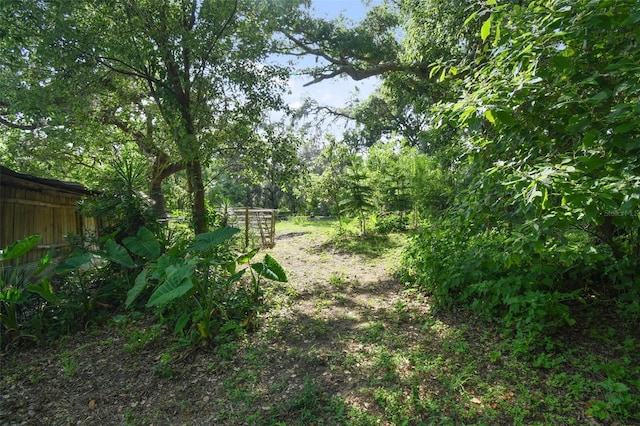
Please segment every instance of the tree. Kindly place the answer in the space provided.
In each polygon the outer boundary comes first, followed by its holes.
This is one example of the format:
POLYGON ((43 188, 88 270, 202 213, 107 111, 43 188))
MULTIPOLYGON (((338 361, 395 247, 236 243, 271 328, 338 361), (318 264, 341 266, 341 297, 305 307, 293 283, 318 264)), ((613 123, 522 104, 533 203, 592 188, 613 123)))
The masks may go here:
POLYGON ((310 16, 304 9, 292 21, 288 21, 280 29, 290 43, 283 51, 296 56, 316 56, 316 65, 304 71, 310 76, 309 84, 341 76, 347 76, 356 80, 375 77, 383 78, 383 88, 375 95, 351 111, 339 111, 362 124, 353 141, 363 141, 367 147, 392 134, 404 136, 409 143, 431 154, 449 146, 457 137, 458 128, 452 123, 447 127, 434 127, 432 106, 441 101, 452 101, 460 97, 461 82, 470 75, 469 68, 476 64, 483 43, 479 34, 484 19, 472 20, 465 25, 461 25, 477 3, 473 1, 433 0, 426 1, 404 0, 388 0, 371 8, 363 21, 354 24, 343 17, 330 22, 310 16))
POLYGON ((461 98, 439 104, 434 123, 455 124, 460 128, 458 149, 448 155, 460 183, 454 203, 435 229, 425 230, 409 249, 417 280, 443 305, 463 305, 489 318, 501 318, 504 324, 517 327, 524 336, 575 323, 570 311, 574 302, 585 302, 584 294, 606 294, 618 299, 620 311, 637 318, 638 276, 640 181, 637 174, 640 169, 640 130, 638 94, 640 76, 638 48, 640 6, 637 1, 617 0, 602 2, 555 0, 513 4, 488 1, 470 12, 466 22, 480 27, 478 35, 482 41, 474 62, 456 70, 471 77, 461 82, 461 98))
POLYGON ((531 2, 529 7, 493 5, 484 10, 491 16, 484 22, 482 34, 485 44, 483 56, 490 58, 474 70, 474 79, 467 82, 466 95, 460 101, 445 106, 464 125, 476 130, 470 140, 473 147, 470 153, 478 169, 491 169, 489 174, 476 170, 475 191, 482 185, 484 193, 499 186, 511 195, 495 205, 503 215, 535 226, 541 238, 577 227, 593 234, 596 242, 603 242, 618 260, 635 250, 634 245, 623 246, 619 232, 631 238, 639 222, 640 188, 638 179, 640 122, 637 117, 640 106, 636 100, 640 71, 632 64, 640 60, 638 50, 632 47, 637 43, 640 8, 637 2, 624 0, 596 3, 557 1, 550 2, 531 2), (533 23, 541 29, 535 37, 528 30, 533 23))
MULTIPOLYGON (((102 2, 87 1, 63 3, 51 1, 10 4, 3 8, 3 14, 12 25, 6 32, 9 39, 17 44, 10 48, 6 42, 3 46, 13 53, 11 68, 34 74, 27 91, 38 96, 64 94, 75 88, 81 93, 93 83, 123 78, 146 88, 141 102, 153 102, 177 155, 187 172, 189 191, 192 195, 194 227, 197 234, 207 229, 202 164, 212 156, 217 146, 238 131, 246 133, 268 109, 281 105, 279 81, 287 74, 285 69, 261 63, 271 48, 270 38, 277 17, 298 6, 296 1, 274 4, 262 1, 217 0, 203 1, 113 1, 102 2)), ((56 114, 19 104, 2 112, 2 117, 23 118, 20 106, 24 106, 33 125, 56 114)), ((18 77, 13 80, 14 88, 19 88, 22 80, 18 77)), ((58 102, 66 106, 68 98, 62 95, 58 102)), ((47 109, 55 109, 53 102, 43 102, 47 109)), ((110 91, 107 83, 101 90, 110 91)))
POLYGON ((351 162, 355 160, 355 156, 348 146, 335 140, 333 136, 328 136, 328 143, 316 161, 317 167, 320 171, 319 176, 314 182, 312 194, 312 198, 318 201, 327 203, 337 216, 339 221, 340 226, 342 226, 342 209, 340 205, 340 191, 346 186, 346 169, 351 162))
POLYGON ((366 236, 366 214, 374 208, 372 197, 373 188, 368 183, 368 177, 362 161, 358 158, 354 158, 347 168, 344 178, 344 187, 341 188, 340 192, 338 205, 341 211, 353 215, 358 218, 361 234, 366 236))

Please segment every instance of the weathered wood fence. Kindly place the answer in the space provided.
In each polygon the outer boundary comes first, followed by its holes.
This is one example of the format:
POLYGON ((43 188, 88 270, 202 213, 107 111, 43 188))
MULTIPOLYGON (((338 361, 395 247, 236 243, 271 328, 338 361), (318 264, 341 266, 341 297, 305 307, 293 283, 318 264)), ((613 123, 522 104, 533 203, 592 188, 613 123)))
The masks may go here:
POLYGON ((6 247, 14 242, 35 234, 41 234, 42 238, 37 246, 25 256, 9 262, 14 265, 36 262, 52 248, 59 249, 69 244, 64 237, 69 234, 82 235, 91 232, 96 232, 99 224, 97 219, 80 215, 78 203, 91 192, 80 184, 36 177, 15 172, 0 165, 0 248, 6 247))
POLYGON ((237 226, 244 231, 245 245, 249 246, 253 238, 258 238, 261 246, 270 248, 275 245, 275 234, 276 210, 244 207, 229 208, 226 212, 229 220, 229 224, 237 226))

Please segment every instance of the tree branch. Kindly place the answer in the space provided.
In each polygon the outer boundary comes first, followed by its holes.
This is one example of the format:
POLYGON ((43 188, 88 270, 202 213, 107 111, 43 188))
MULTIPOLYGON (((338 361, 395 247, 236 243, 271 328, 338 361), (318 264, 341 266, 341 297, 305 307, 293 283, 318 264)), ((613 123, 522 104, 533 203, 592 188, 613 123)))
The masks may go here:
POLYGON ((38 129, 41 126, 34 124, 25 125, 21 124, 18 124, 5 119, 4 117, 0 116, 0 125, 3 125, 10 128, 20 130, 29 131, 38 129))
POLYGON ((288 52, 295 56, 311 55, 322 58, 332 64, 319 73, 315 73, 315 78, 311 81, 304 84, 305 87, 345 74, 354 80, 359 81, 368 78, 392 72, 409 72, 413 74, 420 75, 428 74, 430 67, 424 64, 403 65, 396 61, 378 62, 370 61, 365 57, 353 58, 368 66, 364 68, 360 68, 355 65, 344 57, 336 58, 321 49, 313 48, 289 33, 284 32, 282 33, 303 52, 288 52))

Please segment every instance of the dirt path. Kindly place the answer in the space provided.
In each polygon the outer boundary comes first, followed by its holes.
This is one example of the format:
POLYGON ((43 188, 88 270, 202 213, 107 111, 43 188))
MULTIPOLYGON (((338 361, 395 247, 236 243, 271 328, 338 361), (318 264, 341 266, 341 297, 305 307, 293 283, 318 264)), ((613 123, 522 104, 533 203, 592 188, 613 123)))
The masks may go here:
POLYGON ((170 352, 164 331, 143 321, 112 325, 66 338, 55 348, 36 347, 4 358, 0 403, 0 424, 150 424, 159 425, 190 424, 196 425, 281 424, 341 424, 347 413, 380 414, 380 405, 375 402, 375 384, 401 373, 403 367, 392 360, 393 344, 413 345, 419 337, 409 319, 421 314, 427 305, 403 293, 401 286, 392 279, 390 271, 398 260, 401 247, 388 244, 382 256, 356 256, 335 251, 321 233, 289 232, 277 237, 277 245, 269 251, 287 270, 289 283, 268 288, 269 310, 262 314, 261 328, 238 342, 227 343, 212 351, 198 351, 176 364, 163 363, 170 352))
MULTIPOLYGON (((371 379, 382 380, 379 376, 371 377, 382 366, 366 365, 379 360, 381 352, 390 351, 387 339, 391 333, 404 345, 420 339, 410 319, 425 312, 428 305, 420 298, 405 294, 401 285, 391 277, 391 272, 399 260, 399 246, 378 257, 371 258, 338 252, 316 235, 282 236, 272 253, 288 270, 290 284, 295 293, 286 309, 273 310, 269 325, 264 328, 268 334, 278 330, 280 340, 277 346, 288 353, 282 363, 289 363, 290 377, 307 377, 325 393, 325 398, 337 397, 346 407, 366 411, 376 407, 373 396, 366 388, 371 386, 371 379)), ((305 383, 297 382, 288 391, 294 391, 305 383)))

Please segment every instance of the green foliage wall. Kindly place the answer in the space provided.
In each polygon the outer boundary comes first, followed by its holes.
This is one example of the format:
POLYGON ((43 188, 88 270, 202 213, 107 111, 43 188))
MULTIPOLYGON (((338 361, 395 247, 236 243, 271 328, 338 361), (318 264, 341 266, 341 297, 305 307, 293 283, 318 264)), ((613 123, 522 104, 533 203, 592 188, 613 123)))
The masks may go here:
POLYGON ((640 92, 640 6, 637 1, 619 0, 594 2, 557 0, 504 4, 492 0, 468 16, 466 25, 480 26, 480 47, 472 64, 458 63, 440 68, 443 78, 455 80, 463 95, 456 102, 440 103, 438 123, 444 126, 453 124, 461 129, 457 143, 464 155, 451 159, 465 188, 458 193, 449 219, 425 230, 414 242, 407 259, 419 284, 433 292, 440 303, 461 305, 531 330, 540 330, 572 323, 569 307, 593 291, 604 297, 617 297, 619 309, 637 320, 640 310, 635 300, 640 292, 638 269, 640 214, 640 104, 637 97, 640 92))

